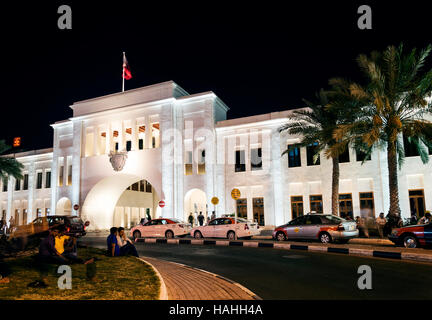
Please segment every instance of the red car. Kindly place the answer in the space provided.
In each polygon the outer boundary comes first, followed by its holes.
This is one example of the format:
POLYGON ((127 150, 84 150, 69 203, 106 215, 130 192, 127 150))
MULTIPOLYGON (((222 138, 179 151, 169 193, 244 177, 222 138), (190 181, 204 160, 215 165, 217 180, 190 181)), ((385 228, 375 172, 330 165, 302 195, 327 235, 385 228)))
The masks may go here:
POLYGON ((419 246, 423 246, 432 245, 432 223, 421 225, 414 225, 393 229, 392 233, 388 237, 391 241, 397 245, 403 245, 407 248, 415 248, 419 246))

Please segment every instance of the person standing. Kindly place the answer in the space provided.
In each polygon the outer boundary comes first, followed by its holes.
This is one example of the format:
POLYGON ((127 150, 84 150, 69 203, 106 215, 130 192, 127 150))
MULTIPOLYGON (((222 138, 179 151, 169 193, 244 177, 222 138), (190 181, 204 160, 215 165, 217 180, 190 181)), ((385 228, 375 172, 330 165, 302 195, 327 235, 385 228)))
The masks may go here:
POLYGON ((198 216, 199 225, 202 226, 203 226, 204 220, 204 216, 200 210, 200 212, 198 216))
POLYGON ((418 223, 418 219, 416 213, 414 212, 411 213, 410 224, 412 225, 416 225, 418 223))
POLYGON ((424 215, 418 222, 418 224, 429 224, 431 221, 431 213, 428 211, 426 211, 424 215))
POLYGON ((13 216, 11 215, 9 222, 9 229, 8 233, 12 233, 12 231, 15 226, 15 220, 13 216))
POLYGON ((384 214, 385 213, 381 212, 376 220, 376 222, 378 229, 379 234, 382 239, 384 237, 383 233, 384 227, 385 226, 387 222, 384 216, 384 214))
POLYGON ((215 211, 212 211, 211 220, 215 219, 216 218, 215 211))
POLYGON ((188 215, 188 219, 189 225, 190 223, 193 228, 193 226, 194 218, 192 214, 192 213, 191 211, 189 217, 188 215))

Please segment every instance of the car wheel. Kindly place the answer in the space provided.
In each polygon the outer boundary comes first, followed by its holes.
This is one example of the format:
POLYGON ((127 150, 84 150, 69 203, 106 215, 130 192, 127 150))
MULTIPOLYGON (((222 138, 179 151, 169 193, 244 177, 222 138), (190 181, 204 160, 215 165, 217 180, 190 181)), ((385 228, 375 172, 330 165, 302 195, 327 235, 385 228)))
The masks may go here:
POLYGON ((203 238, 203 237, 200 231, 196 231, 194 234, 194 238, 196 239, 200 239, 203 238))
POLYGON ((141 238, 141 234, 140 231, 136 230, 138 231, 134 231, 133 234, 133 236, 134 240, 138 238, 141 238))
POLYGON ((404 237, 403 242, 404 246, 407 248, 415 248, 419 245, 418 244, 416 237, 412 235, 408 235, 404 237))
POLYGON ((167 239, 171 239, 174 238, 174 234, 171 230, 167 230, 169 231, 166 231, 165 235, 167 239))
POLYGON ((320 234, 319 239, 321 243, 330 243, 332 240, 330 234, 326 233, 328 232, 324 232, 320 234))
POLYGON ((227 238, 230 240, 235 240, 235 232, 233 231, 229 231, 227 234, 227 238))
POLYGON ((278 232, 276 235, 276 240, 279 241, 285 241, 286 239, 286 237, 284 233, 282 232, 278 232))

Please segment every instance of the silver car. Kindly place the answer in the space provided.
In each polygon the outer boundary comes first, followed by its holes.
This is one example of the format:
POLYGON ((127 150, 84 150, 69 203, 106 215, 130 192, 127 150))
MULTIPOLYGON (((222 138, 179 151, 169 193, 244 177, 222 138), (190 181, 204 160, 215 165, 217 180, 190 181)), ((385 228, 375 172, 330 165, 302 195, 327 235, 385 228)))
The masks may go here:
POLYGON ((279 241, 299 239, 310 240, 318 240, 323 243, 329 243, 333 241, 338 241, 344 243, 348 242, 349 239, 358 237, 359 233, 356 222, 352 221, 349 221, 334 215, 324 214, 309 214, 298 217, 286 224, 276 228, 273 233, 273 238, 279 241))

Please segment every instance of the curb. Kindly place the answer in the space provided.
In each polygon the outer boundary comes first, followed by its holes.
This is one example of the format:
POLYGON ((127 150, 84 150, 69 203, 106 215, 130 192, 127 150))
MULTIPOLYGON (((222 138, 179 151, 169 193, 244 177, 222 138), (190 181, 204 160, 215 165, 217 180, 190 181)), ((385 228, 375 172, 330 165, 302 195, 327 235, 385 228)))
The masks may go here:
POLYGON ((341 254, 383 258, 397 260, 405 260, 427 262, 432 262, 432 254, 427 254, 404 252, 386 251, 358 248, 346 248, 326 246, 292 244, 280 242, 270 243, 271 242, 245 241, 214 240, 194 239, 174 239, 152 238, 137 238, 135 242, 168 244, 187 245, 205 245, 228 246, 258 247, 263 248, 269 248, 289 250, 300 250, 325 253, 334 253, 341 254))
POLYGON ((137 258, 137 259, 151 266, 154 271, 158 277, 160 281, 160 292, 158 301, 159 300, 169 300, 168 297, 168 295, 165 283, 162 276, 161 275, 157 269, 149 262, 142 258, 138 257, 137 258))
POLYGON ((186 265, 181 263, 175 262, 170 261, 170 262, 181 266, 208 274, 223 280, 231 284, 235 285, 252 297, 255 300, 261 300, 263 299, 250 290, 242 285, 225 277, 219 275, 202 269, 186 265))

